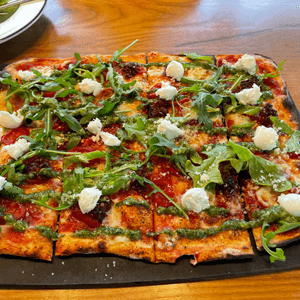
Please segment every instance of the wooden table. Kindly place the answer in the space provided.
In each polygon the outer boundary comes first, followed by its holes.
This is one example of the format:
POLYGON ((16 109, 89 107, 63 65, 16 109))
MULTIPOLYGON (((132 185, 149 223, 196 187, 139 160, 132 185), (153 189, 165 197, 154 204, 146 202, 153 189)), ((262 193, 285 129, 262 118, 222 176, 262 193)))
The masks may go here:
MULTIPOLYGON (((175 0, 170 1, 164 0, 151 1, 147 0, 114 0, 48 0, 44 13, 40 19, 30 28, 12 40, 0 45, 0 63, 31 57, 72 57, 75 51, 82 55, 91 53, 112 54, 117 48, 122 48, 138 38, 140 42, 127 52, 129 53, 146 52, 151 50, 175 54, 194 51, 199 54, 260 53, 271 57, 278 63, 286 59, 283 73, 290 92, 299 110, 300 108, 300 78, 299 74, 300 64, 300 2, 295 1, 257 1, 175 0)), ((129 299, 296 299, 300 299, 300 270, 259 276, 194 283, 104 289, 70 290, 0 290, 0 299, 129 299)))

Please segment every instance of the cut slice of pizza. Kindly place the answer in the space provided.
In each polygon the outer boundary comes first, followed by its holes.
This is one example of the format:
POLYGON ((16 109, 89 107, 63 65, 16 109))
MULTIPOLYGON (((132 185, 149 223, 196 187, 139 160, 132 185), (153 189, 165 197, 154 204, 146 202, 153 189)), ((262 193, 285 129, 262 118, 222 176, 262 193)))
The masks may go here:
MULTIPOLYGON (((133 178, 138 165, 143 162, 126 161, 121 158, 113 158, 110 163, 106 162, 104 170, 95 169, 90 166, 82 168, 78 163, 73 172, 72 179, 65 179, 64 184, 64 192, 68 194, 72 194, 76 204, 60 213, 59 231, 60 237, 56 244, 56 255, 70 255, 76 253, 110 253, 136 259, 143 259, 154 262, 154 247, 153 238, 148 236, 148 233, 153 231, 153 219, 151 199, 147 197, 150 191, 133 178)), ((68 157, 65 162, 74 161, 72 157, 68 157)), ((94 152, 86 153, 88 156, 94 152)))
POLYGON ((200 181, 204 182, 203 187, 210 179, 210 173, 199 169, 202 167, 196 167, 189 173, 193 180, 189 177, 183 176, 177 168, 166 160, 157 158, 153 160, 153 170, 148 176, 155 185, 154 188, 155 194, 152 195, 155 210, 154 215, 155 258, 157 262, 164 262, 173 263, 180 257, 186 255, 195 257, 191 262, 194 265, 200 262, 235 257, 244 257, 254 255, 251 245, 249 235, 245 226, 243 206, 238 186, 237 173, 227 164, 222 165, 222 174, 219 179, 223 181, 223 185, 217 185, 213 188, 201 188, 192 186, 201 186, 200 181))
POLYGON ((252 142, 255 131, 258 126, 272 127, 273 123, 269 117, 278 117, 283 120, 296 130, 297 126, 297 118, 286 90, 286 86, 281 75, 274 62, 265 57, 256 55, 221 55, 216 57, 218 66, 223 66, 224 71, 220 81, 226 83, 225 91, 231 98, 231 102, 224 103, 224 112, 229 135, 234 141, 252 142))

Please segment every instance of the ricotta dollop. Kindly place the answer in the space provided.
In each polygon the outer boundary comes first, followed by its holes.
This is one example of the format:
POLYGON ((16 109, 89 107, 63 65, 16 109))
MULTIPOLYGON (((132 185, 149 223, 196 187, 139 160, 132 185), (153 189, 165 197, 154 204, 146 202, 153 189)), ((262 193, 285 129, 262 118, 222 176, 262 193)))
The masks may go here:
POLYGON ((103 89, 102 84, 94 80, 87 78, 83 80, 78 84, 80 88, 80 90, 84 93, 89 94, 93 93, 94 96, 97 96, 102 90, 103 89))
POLYGON ((79 199, 78 202, 81 212, 84 214, 89 212, 95 208, 98 201, 102 194, 102 192, 98 189, 95 187, 91 188, 84 188, 79 195, 79 199))
POLYGON ((19 127, 22 123, 24 119, 24 117, 18 112, 13 112, 13 114, 8 113, 10 112, 4 111, 0 111, 0 125, 4 127, 12 129, 15 128, 19 127))
POLYGON ((0 192, 2 190, 4 186, 7 181, 5 177, 0 176, 0 192))
POLYGON ((246 54, 239 58, 238 61, 232 66, 238 69, 241 69, 247 71, 250 75, 254 75, 256 72, 256 62, 254 57, 250 55, 246 54))
POLYGON ((36 75, 31 71, 27 71, 29 70, 24 71, 20 70, 19 72, 18 70, 18 75, 22 80, 23 81, 29 81, 36 78, 36 75))
POLYGON ((188 210, 192 210, 198 213, 205 209, 210 207, 209 200, 209 198, 204 188, 192 188, 187 191, 182 197, 182 205, 188 209, 188 210))
POLYGON ((262 94, 260 91, 260 88, 255 84, 253 84, 252 88, 246 89, 244 89, 238 93, 235 94, 236 98, 238 99, 241 104, 248 105, 248 104, 253 105, 257 103, 257 102, 260 98, 262 94))
POLYGON ((106 146, 118 146, 122 143, 121 142, 117 137, 112 134, 105 132, 101 132, 100 135, 103 141, 106 146))
POLYGON ((171 77, 177 80, 178 81, 180 81, 184 74, 184 69, 181 63, 173 60, 168 65, 166 69, 166 75, 171 77))
POLYGON ((13 144, 4 146, 3 149, 6 150, 9 155, 16 160, 21 157, 24 153, 28 151, 31 144, 31 143, 27 141, 23 138, 21 138, 13 144))
POLYGON ((169 84, 168 82, 162 82, 162 86, 161 88, 157 90, 155 94, 158 96, 162 99, 168 100, 172 100, 175 96, 177 93, 177 89, 169 84))
POLYGON ((100 133, 102 129, 102 125, 101 121, 97 118, 93 119, 95 120, 90 121, 87 127, 87 130, 96 135, 96 134, 100 134, 100 133))
POLYGON ((174 124, 172 124, 169 120, 163 119, 158 120, 159 124, 157 130, 158 133, 163 134, 165 135, 167 139, 172 140, 178 137, 179 136, 184 135, 185 131, 180 129, 174 124))
POLYGON ((253 139, 253 141, 255 145, 256 146, 263 150, 271 150, 275 148, 279 137, 276 131, 272 128, 268 128, 264 126, 258 126, 255 132, 253 139))
POLYGON ((278 197, 278 202, 280 205, 282 207, 289 213, 294 216, 299 217, 300 217, 300 196, 299 194, 295 194, 291 193, 289 194, 283 194, 278 197))

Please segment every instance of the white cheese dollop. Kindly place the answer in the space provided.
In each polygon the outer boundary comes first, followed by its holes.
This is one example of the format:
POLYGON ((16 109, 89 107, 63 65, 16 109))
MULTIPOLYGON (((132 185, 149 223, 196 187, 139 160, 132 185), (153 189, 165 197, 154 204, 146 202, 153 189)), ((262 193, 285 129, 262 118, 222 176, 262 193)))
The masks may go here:
POLYGON ((24 117, 18 112, 13 112, 13 114, 11 114, 6 111, 0 111, 0 125, 4 127, 12 129, 15 128, 19 127, 22 123, 24 119, 24 117))
POLYGON ((166 69, 166 75, 172 77, 178 81, 180 81, 184 74, 184 69, 181 63, 173 60, 168 65, 166 69))
POLYGON ((161 88, 157 90, 155 94, 158 96, 162 99, 168 100, 172 100, 175 96, 177 93, 177 89, 169 84, 168 82, 162 82, 162 86, 161 88))
POLYGON ((278 197, 278 202, 280 205, 282 207, 289 213, 294 216, 299 217, 300 217, 300 196, 299 194, 295 194, 289 193, 291 194, 283 194, 278 197))
POLYGON ((79 86, 81 91, 87 94, 89 94, 93 93, 94 96, 96 96, 101 92, 103 88, 101 83, 98 82, 91 79, 87 79, 87 78, 83 80, 78 84, 79 86))
POLYGON ((172 124, 169 120, 163 119, 161 119, 157 122, 161 123, 158 126, 157 131, 158 133, 163 134, 165 135, 167 139, 172 140, 178 137, 179 136, 184 135, 185 131, 180 129, 174 124, 172 124))
POLYGON ((264 126, 258 126, 255 132, 253 139, 253 141, 255 145, 256 146, 263 150, 271 150, 275 148, 279 137, 276 131, 272 128, 268 128, 264 126))
POLYGON ((4 186, 7 181, 5 177, 0 176, 0 192, 2 190, 4 186))
POLYGON ((90 121, 87 127, 87 130, 94 134, 98 134, 100 133, 102 129, 102 125, 101 121, 97 118, 93 119, 95 120, 90 121))
POLYGON ((100 135, 103 141, 106 146, 119 146, 121 143, 121 141, 115 136, 109 133, 105 132, 101 132, 100 135))
POLYGON ((3 149, 7 151, 10 156, 16 160, 21 157, 24 153, 28 151, 31 144, 31 143, 27 141, 23 138, 21 138, 13 144, 11 145, 4 146, 3 149))
POLYGON ((19 72, 18 70, 18 75, 22 80, 23 81, 29 81, 36 78, 36 75, 31 71, 24 71, 20 70, 19 72))
POLYGON ((53 68, 48 66, 44 66, 46 67, 37 67, 37 70, 43 75, 41 76, 49 77, 53 71, 53 68))
POLYGON ((91 188, 84 188, 79 195, 79 199, 78 202, 81 212, 84 214, 89 212, 95 208, 98 201, 102 194, 102 192, 95 187, 91 188))
POLYGON ((238 93, 235 94, 236 98, 238 99, 240 103, 246 105, 250 104, 251 105, 256 104, 262 94, 260 91, 260 88, 255 84, 253 84, 252 88, 246 89, 244 89, 238 93))
POLYGON ((188 210, 192 210, 199 213, 200 212, 205 209, 210 207, 209 200, 209 198, 204 188, 192 188, 187 191, 182 197, 182 205, 188 209, 188 210))
POLYGON ((256 72, 256 62, 254 57, 250 55, 246 54, 239 58, 238 61, 232 66, 238 69, 241 69, 247 71, 250 75, 254 75, 256 72))

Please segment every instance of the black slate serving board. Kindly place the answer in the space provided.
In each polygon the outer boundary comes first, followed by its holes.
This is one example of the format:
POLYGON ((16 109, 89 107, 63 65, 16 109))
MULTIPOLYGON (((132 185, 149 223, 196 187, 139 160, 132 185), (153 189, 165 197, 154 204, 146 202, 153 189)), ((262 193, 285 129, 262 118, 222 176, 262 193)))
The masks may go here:
MULTIPOLYGON (((54 257, 53 262, 47 262, 5 255, 0 256, 0 288, 84 288, 128 286, 203 281, 219 279, 239 277, 290 270, 300 268, 300 241, 295 241, 284 247, 282 247, 285 253, 286 258, 285 262, 277 261, 271 264, 267 253, 257 251, 255 245, 252 233, 249 231, 250 236, 255 255, 250 258, 238 258, 214 261, 199 264, 196 266, 190 265, 190 257, 183 257, 177 260, 176 264, 154 264, 143 261, 137 261, 112 255, 76 255, 68 257, 54 257)), ((286 101, 286 105, 294 117, 300 122, 300 115, 290 95, 287 90, 288 97, 286 101)), ((7 64, 0 64, 1 71, 7 64)), ((4 73, 0 71, 0 77, 4 73)))

